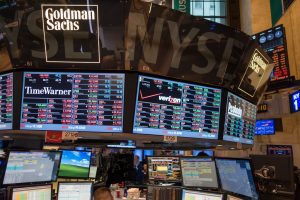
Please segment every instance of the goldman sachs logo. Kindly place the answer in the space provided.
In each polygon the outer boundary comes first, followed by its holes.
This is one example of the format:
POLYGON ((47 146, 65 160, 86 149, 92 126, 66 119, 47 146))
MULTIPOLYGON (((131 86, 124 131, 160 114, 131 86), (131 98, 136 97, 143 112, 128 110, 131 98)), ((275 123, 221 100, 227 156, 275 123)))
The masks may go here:
POLYGON ((249 64, 249 67, 254 70, 257 74, 259 74, 261 67, 264 71, 266 69, 268 64, 267 61, 259 51, 255 50, 255 51, 249 64))
MULTIPOLYGON (((90 6, 82 5, 65 5, 68 7, 62 7, 64 6, 58 4, 56 5, 43 4, 42 9, 45 27, 44 28, 48 31, 77 31, 81 30, 80 24, 85 21, 85 22, 89 23, 91 21, 95 21, 97 17, 98 13, 95 12, 95 10, 90 8, 90 6)), ((96 4, 97 8, 98 10, 98 6, 96 4)))
POLYGON ((242 118, 242 113, 243 113, 242 109, 236 106, 231 104, 231 102, 229 102, 228 107, 228 114, 232 115, 239 118, 242 118))

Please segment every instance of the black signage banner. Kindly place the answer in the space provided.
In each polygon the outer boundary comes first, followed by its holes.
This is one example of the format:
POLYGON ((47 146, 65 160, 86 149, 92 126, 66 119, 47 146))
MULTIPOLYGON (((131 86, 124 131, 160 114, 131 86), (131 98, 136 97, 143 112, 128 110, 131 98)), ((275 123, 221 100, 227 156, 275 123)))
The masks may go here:
POLYGON ((249 36, 233 28, 200 18, 160 6, 153 4, 139 3, 133 0, 128 19, 128 25, 125 39, 127 52, 126 57, 126 67, 134 70, 159 74, 186 80, 225 87, 233 91, 246 98, 252 102, 257 103, 265 89, 272 66, 271 61, 256 42, 252 41, 249 36))

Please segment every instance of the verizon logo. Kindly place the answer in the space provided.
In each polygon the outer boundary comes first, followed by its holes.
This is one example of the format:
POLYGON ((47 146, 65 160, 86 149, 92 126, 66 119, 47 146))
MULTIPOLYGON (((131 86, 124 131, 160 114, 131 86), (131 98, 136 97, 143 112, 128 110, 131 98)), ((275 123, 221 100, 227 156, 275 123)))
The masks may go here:
POLYGON ((52 87, 44 87, 41 89, 34 89, 31 87, 25 87, 25 93, 28 95, 33 95, 38 94, 45 95, 43 94, 48 95, 70 95, 72 91, 73 90, 64 90, 52 89, 52 87))
POLYGON ((170 103, 173 104, 180 104, 181 103, 181 99, 177 98, 174 98, 170 96, 166 97, 168 96, 159 96, 159 100, 161 101, 165 101, 170 103))
POLYGON ((242 111, 243 113, 242 109, 234 105, 233 105, 229 102, 228 110, 228 114, 241 118, 242 118, 242 111))

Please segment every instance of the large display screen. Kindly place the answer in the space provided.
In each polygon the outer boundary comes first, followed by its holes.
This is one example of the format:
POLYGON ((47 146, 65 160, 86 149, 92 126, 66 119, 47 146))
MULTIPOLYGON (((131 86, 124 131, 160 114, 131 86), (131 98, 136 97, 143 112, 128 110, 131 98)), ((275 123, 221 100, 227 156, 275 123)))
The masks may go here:
POLYGON ((183 189, 182 192, 182 200, 221 200, 223 199, 223 195, 221 194, 217 194, 204 192, 196 191, 187 190, 183 189))
POLYGON ((58 175, 60 177, 79 178, 88 178, 89 176, 91 154, 91 152, 83 151, 79 151, 63 150, 61 162, 58 175))
POLYGON ((287 53, 287 49, 286 42, 285 33, 284 29, 282 25, 278 25, 280 26, 277 26, 252 36, 253 39, 257 41, 264 50, 272 59, 275 65, 273 71, 271 75, 271 79, 272 81, 285 79, 289 77, 290 75, 289 69, 289 65, 287 53))
POLYGON ((3 130, 12 129, 13 113, 13 73, 8 73, 10 74, 6 74, 0 75, 0 122, 0 130, 3 130))
POLYGON ((256 123, 256 129, 255 134, 258 135, 271 135, 275 134, 275 123, 273 119, 270 119, 266 120, 257 120, 256 123))
POLYGON ((4 177, 3 182, 4 185, 8 185, 25 183, 48 182, 56 181, 59 165, 61 158, 61 152, 42 152, 44 151, 36 152, 35 151, 29 152, 21 152, 13 151, 10 152, 4 177))
POLYGON ((249 197, 253 199, 258 199, 258 193, 257 193, 251 167, 250 162, 249 160, 245 160, 241 159, 240 160, 234 159, 228 159, 216 158, 216 163, 219 174, 220 182, 221 180, 221 185, 223 190, 237 194, 243 195, 249 197))
POLYGON ((257 107, 253 104, 229 92, 227 98, 227 105, 225 117, 225 122, 223 140, 248 144, 253 144, 255 131, 257 107))
POLYGON ((122 132, 123 128, 123 114, 124 74, 90 73, 70 73, 66 72, 62 73, 26 72, 24 74, 23 87, 22 108, 20 129, 35 130, 55 130, 78 131, 103 132, 122 132))
POLYGON ((290 95, 290 109, 291 113, 299 112, 300 110, 300 90, 290 95))
POLYGON ((211 158, 181 158, 180 160, 182 173, 183 185, 187 187, 197 187, 214 188, 218 188, 218 181, 215 163, 211 158))
POLYGON ((68 182, 70 183, 64 182, 66 183, 59 183, 58 190, 58 200, 89 200, 91 199, 92 191, 92 182, 68 182))
POLYGON ((139 76, 137 95, 133 133, 141 134, 164 135, 170 135, 175 136, 197 138, 218 139, 219 122, 221 102, 221 89, 207 87, 180 82, 171 81, 169 80, 143 76, 139 76))
POLYGON ((152 180, 161 181, 180 182, 181 180, 181 176, 180 161, 179 157, 148 157, 148 167, 149 179, 152 180))
POLYGON ((12 193, 12 200, 52 200, 52 185, 47 185, 43 186, 37 186, 18 188, 13 188, 12 193))

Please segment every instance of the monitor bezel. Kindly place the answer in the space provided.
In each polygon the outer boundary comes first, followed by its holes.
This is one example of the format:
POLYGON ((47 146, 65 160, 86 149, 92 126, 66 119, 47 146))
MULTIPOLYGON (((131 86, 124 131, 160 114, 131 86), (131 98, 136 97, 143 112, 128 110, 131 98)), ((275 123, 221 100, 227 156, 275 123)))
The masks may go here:
POLYGON ((275 123, 275 119, 274 118, 270 118, 268 119, 258 119, 257 118, 256 123, 259 121, 265 121, 272 120, 273 124, 273 126, 274 132, 269 134, 257 134, 255 130, 255 136, 260 136, 275 135, 276 133, 276 128, 274 127, 276 127, 275 123))
MULTIPOLYGON (((177 136, 180 138, 200 139, 213 140, 218 141, 216 140, 222 139, 222 134, 223 136, 221 125, 222 127, 222 115, 223 109, 222 109, 224 101, 224 94, 226 93, 226 89, 219 86, 202 83, 200 83, 189 81, 178 79, 173 77, 165 76, 154 74, 142 72, 137 72, 136 75, 136 82, 135 91, 134 107, 133 111, 132 124, 131 133, 133 134, 144 135, 165 136, 167 135, 165 134, 158 135, 154 134, 136 133, 134 132, 135 124, 136 111, 136 107, 138 100, 138 93, 140 84, 139 79, 140 77, 144 77, 154 79, 160 79, 166 81, 176 82, 185 84, 189 84, 198 86, 209 87, 211 88, 220 90, 221 94, 220 110, 219 121, 219 125, 218 129, 217 138, 212 139, 208 138, 189 137, 183 136, 177 136)), ((157 130, 161 130, 163 129, 159 129, 157 130)))
POLYGON ((3 175, 2 180, 1 179, 2 186, 6 187, 15 186, 35 184, 44 184, 44 185, 49 183, 57 181, 58 177, 58 174, 61 162, 62 157, 62 153, 60 151, 48 150, 29 150, 31 151, 25 150, 11 150, 8 155, 6 159, 5 167, 5 171, 3 175), (31 182, 14 183, 6 184, 4 182, 5 176, 8 163, 8 162, 10 155, 13 152, 43 152, 47 153, 48 152, 59 153, 60 155, 60 159, 58 163, 58 169, 56 173, 56 179, 54 180, 45 181, 31 182))
POLYGON ((61 161, 60 163, 57 177, 61 178, 74 179, 82 179, 84 180, 89 179, 90 168, 91 164, 92 151, 84 151, 86 150, 82 151, 77 150, 63 149, 58 150, 62 152, 61 155, 61 161), (62 163, 63 151, 68 151, 72 152, 70 151, 85 152, 90 152, 91 154, 89 161, 89 165, 87 177, 79 177, 63 176, 59 176, 59 174, 60 168, 62 163))
POLYGON ((68 184, 84 183, 90 183, 91 185, 91 191, 90 193, 91 195, 89 200, 92 200, 93 192, 93 182, 91 181, 74 181, 76 182, 68 181, 59 181, 57 187, 57 200, 59 196, 60 186, 60 185, 65 183, 68 184))
POLYGON ((245 200, 252 200, 255 198, 247 196, 246 196, 242 194, 235 193, 231 191, 225 190, 223 188, 221 178, 219 171, 219 169, 216 161, 218 160, 216 159, 231 160, 239 160, 248 161, 250 165, 251 169, 251 173, 253 178, 253 181, 257 195, 257 199, 255 200, 259 200, 260 198, 259 191, 257 186, 256 181, 254 174, 253 166, 250 158, 242 158, 224 157, 215 157, 216 166, 217 168, 217 172, 219 179, 219 185, 221 189, 222 190, 230 195, 236 196, 245 200))
POLYGON ((47 183, 49 184, 39 184, 29 185, 15 186, 9 187, 9 192, 8 190, 9 195, 8 193, 9 200, 13 200, 13 190, 15 189, 24 188, 28 188, 46 186, 50 186, 51 188, 51 199, 53 199, 53 188, 54 188, 52 183, 47 183))
POLYGON ((206 156, 183 156, 181 157, 180 158, 180 164, 181 172, 182 186, 186 187, 187 188, 201 188, 209 190, 218 190, 220 186, 218 174, 216 164, 214 157, 206 156), (210 159, 210 162, 213 162, 215 167, 216 175, 217 187, 194 186, 188 186, 184 184, 184 182, 182 170, 182 165, 181 161, 184 159, 210 159))
MULTIPOLYGON (((217 191, 213 191, 199 190, 191 189, 187 188, 183 188, 181 194, 182 194, 182 198, 183 196, 183 191, 187 191, 196 192, 202 193, 206 194, 204 193, 211 194, 219 195, 223 196, 220 198, 223 200, 225 198, 225 194, 221 192, 217 191)), ((183 200, 185 199, 181 199, 183 200)))
POLYGON ((158 182, 158 181, 164 183, 181 183, 182 185, 182 175, 180 174, 179 178, 181 179, 177 180, 171 180, 155 179, 150 179, 149 166, 149 158, 170 158, 170 157, 174 158, 178 158, 179 162, 180 172, 181 174, 182 173, 180 163, 180 157, 182 156, 167 156, 163 155, 165 156, 146 156, 147 170, 147 176, 149 181, 158 182))

